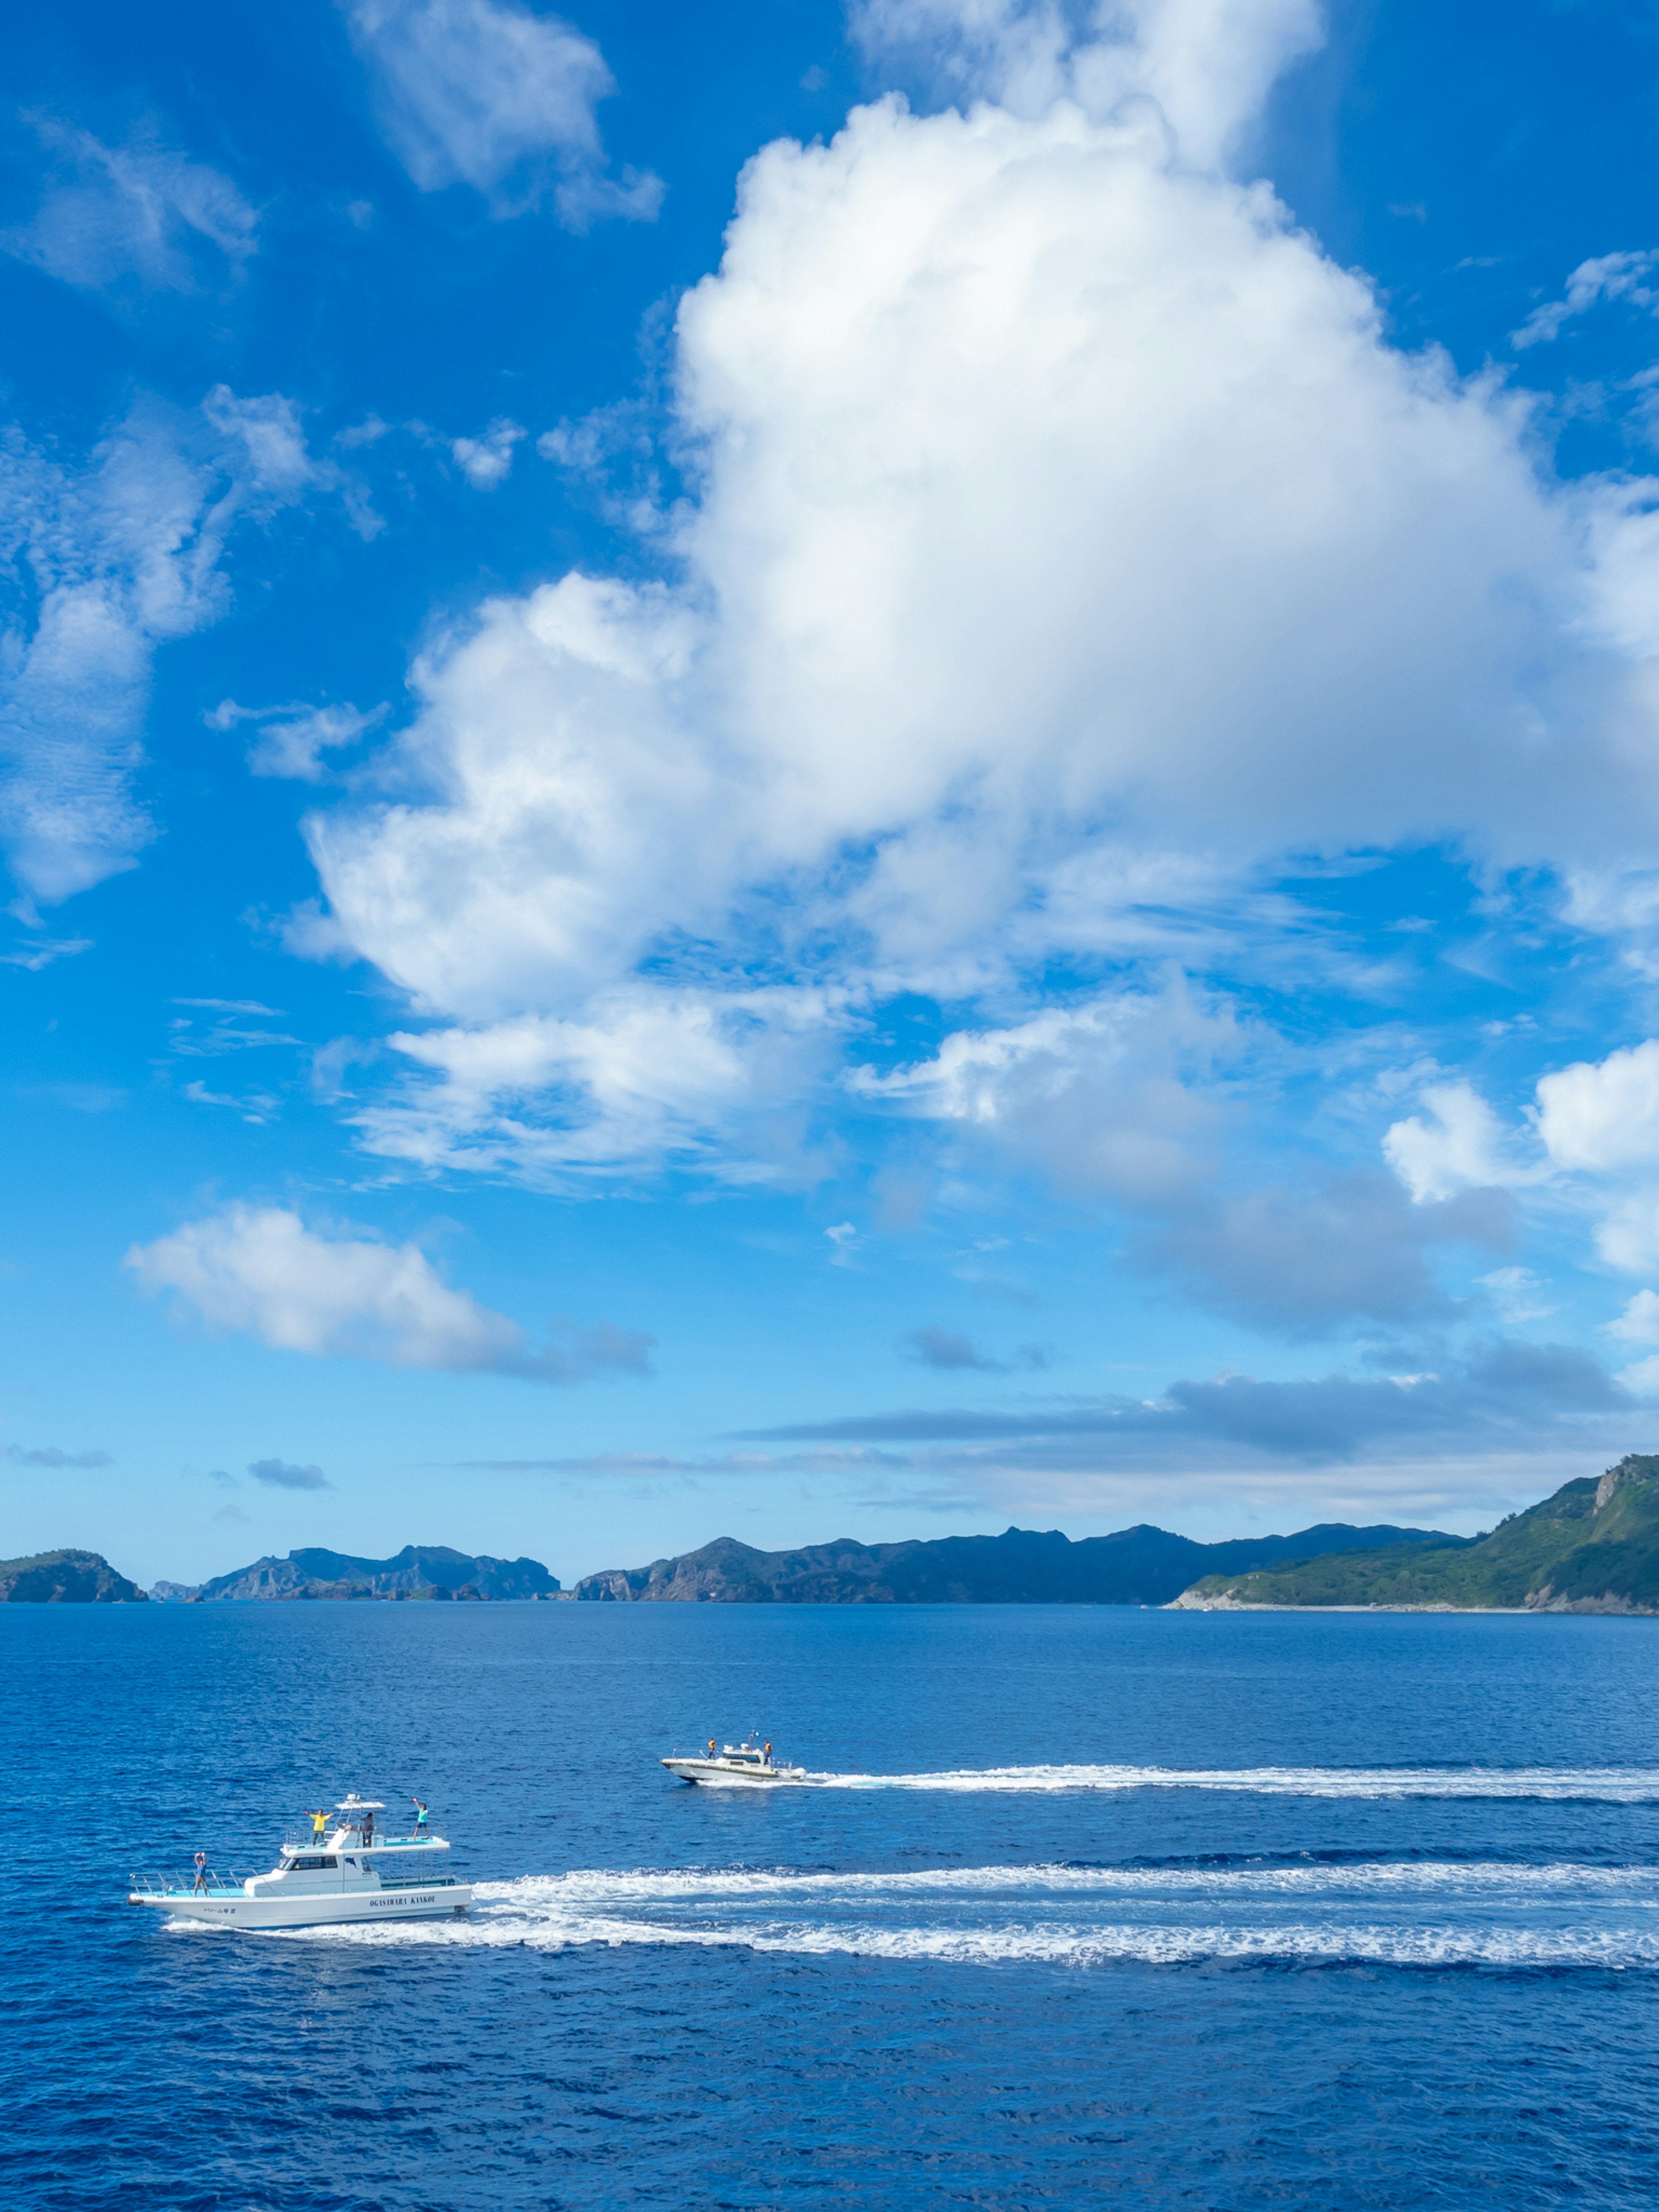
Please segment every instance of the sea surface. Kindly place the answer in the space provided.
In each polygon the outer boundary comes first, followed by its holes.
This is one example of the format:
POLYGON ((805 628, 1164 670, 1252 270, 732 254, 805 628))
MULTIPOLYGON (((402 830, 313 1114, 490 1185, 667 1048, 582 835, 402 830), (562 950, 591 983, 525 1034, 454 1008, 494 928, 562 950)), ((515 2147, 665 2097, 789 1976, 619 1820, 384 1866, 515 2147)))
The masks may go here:
POLYGON ((473 2212, 473 2207, 1198 2207, 1649 2206, 1659 2179, 1659 1622, 1571 1618, 1180 1613, 1115 1608, 294 1605, 0 1608, 0 1751, 12 1875, 0 1965, 0 2158, 9 2205, 473 2212), (465 1920, 256 1936, 184 1926, 125 1902, 133 1869, 263 1869, 301 1811, 356 1790, 397 1806, 418 1791, 479 1893, 465 1920), (663 1753, 756 1728, 812 1773, 809 1785, 762 1794, 688 1788, 655 1763, 663 1753))

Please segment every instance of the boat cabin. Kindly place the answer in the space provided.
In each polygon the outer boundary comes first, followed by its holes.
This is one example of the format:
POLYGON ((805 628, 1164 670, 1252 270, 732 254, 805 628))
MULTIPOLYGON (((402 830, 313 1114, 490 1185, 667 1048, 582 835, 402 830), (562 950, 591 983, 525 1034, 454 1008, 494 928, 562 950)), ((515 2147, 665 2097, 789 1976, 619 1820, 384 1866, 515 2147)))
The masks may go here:
POLYGON ((365 1889, 398 1889, 408 1885, 453 1884, 454 1878, 446 1871, 450 1847, 447 1840, 424 1832, 398 1836, 376 1831, 375 1816, 386 1811, 385 1804, 353 1796, 336 1805, 337 1820, 319 1841, 313 1834, 285 1838, 275 1869, 246 1881, 245 1893, 252 1898, 272 1898, 365 1889))

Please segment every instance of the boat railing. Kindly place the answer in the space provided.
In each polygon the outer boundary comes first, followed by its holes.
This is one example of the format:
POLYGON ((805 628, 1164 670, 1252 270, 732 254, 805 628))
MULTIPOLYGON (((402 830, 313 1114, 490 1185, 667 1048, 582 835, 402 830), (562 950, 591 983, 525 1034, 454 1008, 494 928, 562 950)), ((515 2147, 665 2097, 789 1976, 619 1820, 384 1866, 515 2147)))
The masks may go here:
POLYGON ((204 1871, 198 1880, 196 1876, 174 1878, 154 1872, 135 1874, 131 1878, 132 1892, 146 1895, 186 1898, 197 1894, 241 1897, 244 1893, 244 1879, 233 1871, 224 1876, 211 1869, 204 1871))
POLYGON ((334 1850, 346 1850, 356 1852, 366 1849, 372 1852, 389 1846, 424 1844, 431 1840, 429 1834, 422 1832, 398 1835, 376 1832, 372 1840, 365 1845, 358 1830, 353 1828, 344 1844, 334 1844, 331 1839, 332 1833, 319 1839, 308 1830, 300 1833, 289 1833, 283 1838, 282 1852, 307 1855, 334 1850))

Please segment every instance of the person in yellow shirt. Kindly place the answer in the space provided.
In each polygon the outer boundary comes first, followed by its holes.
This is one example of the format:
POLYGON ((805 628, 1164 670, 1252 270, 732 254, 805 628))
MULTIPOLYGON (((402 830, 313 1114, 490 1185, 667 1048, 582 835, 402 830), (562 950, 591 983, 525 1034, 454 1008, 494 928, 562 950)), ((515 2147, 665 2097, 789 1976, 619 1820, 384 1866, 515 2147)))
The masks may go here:
POLYGON ((326 1811, 319 1809, 311 1811, 309 1816, 312 1821, 313 1832, 313 1838, 314 1847, 320 1847, 324 1841, 327 1820, 326 1811))

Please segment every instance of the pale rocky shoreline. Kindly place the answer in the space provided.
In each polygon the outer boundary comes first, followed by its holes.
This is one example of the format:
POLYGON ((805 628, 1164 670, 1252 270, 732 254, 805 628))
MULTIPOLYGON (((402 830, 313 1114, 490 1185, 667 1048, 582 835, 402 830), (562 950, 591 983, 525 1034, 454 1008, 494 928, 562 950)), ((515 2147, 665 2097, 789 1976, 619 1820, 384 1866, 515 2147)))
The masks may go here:
POLYGON ((1519 1607, 1470 1607, 1437 1603, 1413 1605, 1279 1605, 1244 1601, 1228 1595, 1200 1595, 1184 1592, 1161 1609, 1182 1610, 1318 1613, 1423 1613, 1540 1617, 1573 1615, 1629 1618, 1659 1618, 1659 1609, 1605 1598, 1519 1607))

